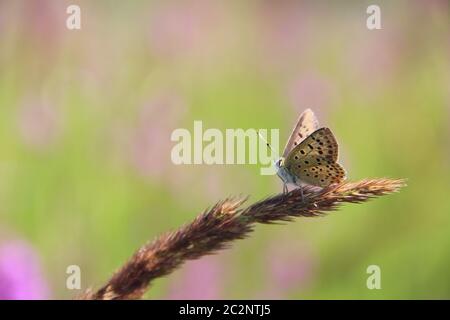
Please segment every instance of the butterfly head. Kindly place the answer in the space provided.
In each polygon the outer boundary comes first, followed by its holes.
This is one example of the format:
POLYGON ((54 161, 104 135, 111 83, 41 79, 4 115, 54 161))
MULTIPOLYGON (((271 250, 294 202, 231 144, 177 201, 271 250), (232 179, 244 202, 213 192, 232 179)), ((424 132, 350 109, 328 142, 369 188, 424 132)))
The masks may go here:
POLYGON ((290 183, 295 184, 295 178, 288 170, 285 166, 285 159, 286 158, 282 157, 277 160, 276 160, 274 164, 277 170, 277 174, 283 182, 284 183, 290 183))
POLYGON ((274 161, 274 165, 278 171, 279 170, 280 170, 283 165, 284 167, 284 159, 285 161, 284 157, 283 157, 279 158, 280 159, 274 161))

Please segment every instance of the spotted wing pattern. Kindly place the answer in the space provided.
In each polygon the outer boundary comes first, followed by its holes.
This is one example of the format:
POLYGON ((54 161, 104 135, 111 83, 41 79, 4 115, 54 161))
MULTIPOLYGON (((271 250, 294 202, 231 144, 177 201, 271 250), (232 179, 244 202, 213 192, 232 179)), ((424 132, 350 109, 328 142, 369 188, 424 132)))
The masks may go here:
POLYGON ((322 128, 315 131, 294 148, 288 155, 284 164, 288 171, 299 180, 314 185, 324 187, 334 183, 338 183, 346 179, 346 173, 342 166, 336 162, 338 158, 338 145, 330 129, 326 128, 322 128))
POLYGON ((317 130, 319 126, 318 121, 311 109, 307 109, 298 117, 297 123, 292 132, 285 147, 283 154, 283 157, 286 158, 291 151, 292 151, 294 147, 298 145, 307 137, 312 133, 317 130))

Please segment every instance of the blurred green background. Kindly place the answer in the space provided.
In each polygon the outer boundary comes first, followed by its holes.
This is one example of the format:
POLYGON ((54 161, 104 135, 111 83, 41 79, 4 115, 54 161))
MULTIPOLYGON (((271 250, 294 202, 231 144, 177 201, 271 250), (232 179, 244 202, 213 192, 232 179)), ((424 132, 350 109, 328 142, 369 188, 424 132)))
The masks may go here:
POLYGON ((14 241, 24 242, 36 253, 46 298, 71 298, 80 292, 66 289, 67 265, 80 265, 83 289, 100 286, 141 244, 194 218, 200 211, 229 195, 250 194, 253 201, 282 190, 278 177, 259 175, 260 165, 172 165, 170 133, 177 128, 193 129, 193 120, 202 120, 204 128, 279 128, 282 147, 300 111, 312 107, 322 124, 332 128, 340 144, 340 162, 346 167, 350 181, 370 177, 408 178, 408 187, 394 195, 383 197, 362 205, 349 205, 324 218, 301 219, 283 226, 258 226, 251 238, 233 244, 232 249, 187 264, 173 274, 152 284, 146 298, 237 298, 298 299, 321 298, 392 299, 450 298, 450 89, 450 17, 448 1, 376 1, 381 8, 382 30, 366 29, 367 7, 374 1, 348 1, 339 5, 318 1, 76 1, 81 8, 81 30, 68 30, 65 25, 69 1, 4 1, 0 1, 0 245, 14 241), (366 284, 368 265, 381 267, 381 290, 368 290, 366 284))

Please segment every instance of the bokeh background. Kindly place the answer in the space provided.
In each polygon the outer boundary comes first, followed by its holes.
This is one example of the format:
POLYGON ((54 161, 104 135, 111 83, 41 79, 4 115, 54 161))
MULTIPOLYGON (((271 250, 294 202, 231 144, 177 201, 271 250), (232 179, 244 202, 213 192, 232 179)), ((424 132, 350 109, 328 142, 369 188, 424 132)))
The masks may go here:
POLYGON ((309 107, 315 111, 322 125, 332 128, 340 143, 341 159, 351 180, 369 177, 408 177, 408 186, 401 193, 377 199, 367 204, 347 206, 325 218, 301 219, 285 225, 258 226, 252 237, 234 244, 232 249, 188 263, 172 275, 156 281, 145 297, 165 299, 252 298, 282 299, 339 298, 373 299, 450 298, 450 17, 448 1, 375 1, 381 7, 382 31, 366 29, 366 9, 373 1, 349 1, 337 4, 322 1, 75 1, 81 8, 82 30, 70 31, 65 27, 66 9, 73 1, 0 1, 0 298, 71 298, 80 292, 66 289, 67 265, 80 265, 83 289, 99 286, 143 243, 194 218, 199 212, 228 195, 249 194, 252 201, 282 190, 278 177, 259 175, 260 165, 172 165, 170 133, 177 128, 193 129, 193 120, 202 120, 205 128, 279 128, 282 146, 300 112, 309 107), (366 289, 367 267, 373 264, 381 266, 381 290, 366 289))

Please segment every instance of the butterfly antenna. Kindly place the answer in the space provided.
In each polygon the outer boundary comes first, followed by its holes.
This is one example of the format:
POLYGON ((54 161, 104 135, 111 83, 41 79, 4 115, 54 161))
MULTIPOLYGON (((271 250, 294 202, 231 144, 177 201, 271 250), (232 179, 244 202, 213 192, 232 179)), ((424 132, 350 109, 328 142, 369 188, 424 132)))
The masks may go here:
POLYGON ((257 131, 260 138, 265 142, 267 146, 271 151, 273 154, 277 154, 272 148, 269 143, 261 134, 259 130, 257 131))

